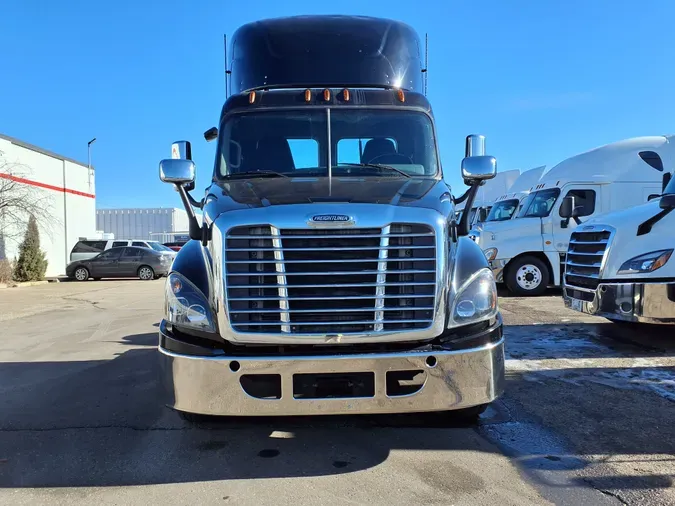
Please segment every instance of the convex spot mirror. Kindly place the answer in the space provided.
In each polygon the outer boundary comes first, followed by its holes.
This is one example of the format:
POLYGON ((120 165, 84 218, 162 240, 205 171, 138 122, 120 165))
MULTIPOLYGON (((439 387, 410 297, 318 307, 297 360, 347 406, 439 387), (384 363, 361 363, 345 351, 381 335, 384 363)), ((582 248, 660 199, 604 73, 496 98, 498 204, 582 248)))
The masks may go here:
POLYGON ((463 159, 461 165, 461 171, 463 179, 468 182, 478 182, 488 180, 494 178, 497 172, 497 163, 496 158, 492 156, 483 155, 481 156, 471 156, 463 159))
POLYGON ((195 173, 196 171, 194 162, 192 160, 182 159, 165 159, 160 162, 159 166, 160 180, 163 182, 182 185, 194 183, 195 178, 195 173))

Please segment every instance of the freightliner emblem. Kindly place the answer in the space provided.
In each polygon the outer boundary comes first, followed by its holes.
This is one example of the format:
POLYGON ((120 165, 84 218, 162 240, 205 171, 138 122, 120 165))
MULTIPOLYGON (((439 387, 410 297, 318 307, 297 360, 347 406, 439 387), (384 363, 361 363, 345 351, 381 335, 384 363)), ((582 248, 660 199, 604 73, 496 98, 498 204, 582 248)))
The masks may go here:
POLYGON ((332 227, 347 227, 355 225, 355 220, 353 216, 338 214, 322 214, 320 215, 312 215, 307 218, 307 222, 309 226, 332 227))
POLYGON ((318 215, 312 216, 311 220, 314 222, 347 222, 351 220, 351 217, 346 215, 328 214, 323 215, 318 215))

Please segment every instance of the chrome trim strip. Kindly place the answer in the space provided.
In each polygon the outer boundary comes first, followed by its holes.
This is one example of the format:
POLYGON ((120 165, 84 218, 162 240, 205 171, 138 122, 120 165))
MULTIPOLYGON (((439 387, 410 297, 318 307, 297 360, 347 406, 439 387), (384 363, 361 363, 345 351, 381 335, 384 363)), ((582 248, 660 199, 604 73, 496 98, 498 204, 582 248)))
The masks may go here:
POLYGON ((275 249, 274 253, 275 261, 278 261, 275 265, 275 269, 278 274, 277 279, 279 298, 280 320, 286 323, 281 325, 281 333, 290 333, 290 320, 287 283, 287 279, 285 273, 285 268, 283 251, 281 241, 281 235, 278 228, 272 226, 270 227, 272 238, 272 242, 275 249))
MULTIPOLYGON (((387 266, 388 266, 387 262, 378 261, 377 269, 378 273, 376 278, 377 284, 376 288, 375 315, 375 321, 380 323, 376 323, 374 326, 374 331, 381 332, 384 328, 384 324, 381 323, 384 319, 384 312, 383 310, 385 301, 384 297, 386 288, 387 266)), ((380 248, 378 256, 378 260, 386 260, 388 257, 389 238, 388 236, 391 230, 391 226, 388 225, 382 229, 382 236, 380 242, 380 248)))

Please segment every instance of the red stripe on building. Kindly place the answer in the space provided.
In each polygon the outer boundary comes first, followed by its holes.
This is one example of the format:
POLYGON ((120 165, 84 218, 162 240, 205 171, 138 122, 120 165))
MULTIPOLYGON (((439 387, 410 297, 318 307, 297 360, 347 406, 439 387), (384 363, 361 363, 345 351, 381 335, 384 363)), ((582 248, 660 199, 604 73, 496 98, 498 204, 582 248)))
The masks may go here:
POLYGON ((55 186, 14 176, 7 174, 0 174, 0 178, 8 179, 15 182, 29 185, 51 190, 62 192, 85 197, 94 199, 95 195, 93 194, 82 192, 68 188, 55 186))

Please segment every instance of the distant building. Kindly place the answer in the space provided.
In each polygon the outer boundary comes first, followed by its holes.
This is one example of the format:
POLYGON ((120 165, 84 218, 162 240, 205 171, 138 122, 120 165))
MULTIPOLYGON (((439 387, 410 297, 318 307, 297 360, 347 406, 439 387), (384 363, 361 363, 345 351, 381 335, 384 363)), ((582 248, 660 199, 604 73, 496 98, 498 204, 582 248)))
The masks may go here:
POLYGON ((114 234, 114 239, 134 239, 157 240, 163 242, 171 242, 176 235, 188 235, 188 215, 184 209, 174 208, 118 208, 116 209, 97 209, 96 214, 96 228, 106 233, 114 234))
MULTIPOLYGON (((38 219, 41 247, 45 251, 48 262, 46 277, 54 277, 63 275, 69 259, 70 251, 80 237, 96 236, 95 217, 95 192, 94 171, 88 169, 88 165, 5 135, 0 134, 0 183, 6 191, 9 184, 15 183, 21 185, 21 195, 26 196, 33 202, 39 202, 49 220, 38 219)), ((27 225, 27 215, 24 222, 19 221, 6 210, 0 213, 0 259, 15 260, 18 256, 18 249, 27 225)))

